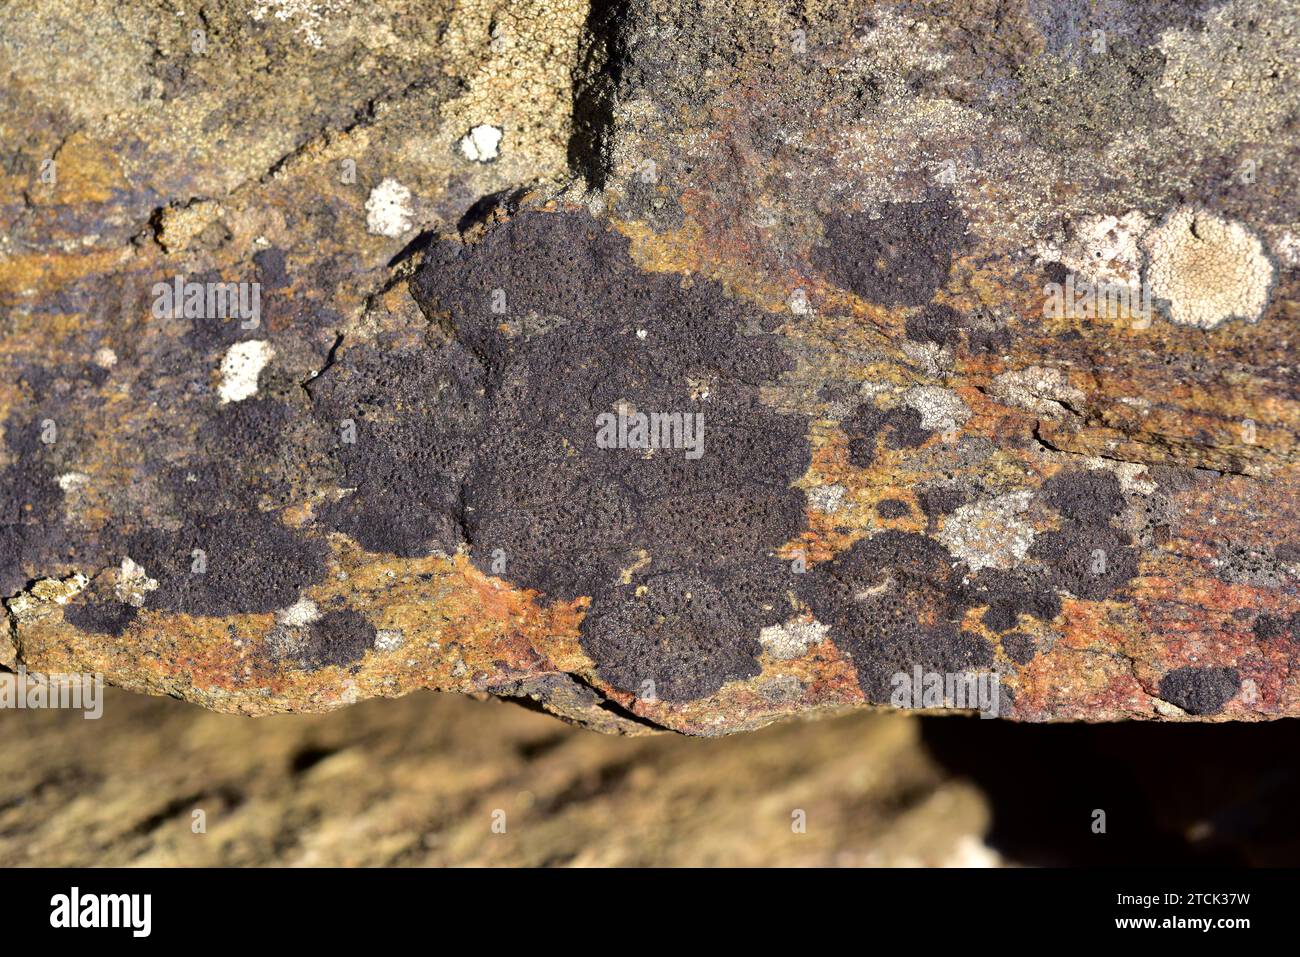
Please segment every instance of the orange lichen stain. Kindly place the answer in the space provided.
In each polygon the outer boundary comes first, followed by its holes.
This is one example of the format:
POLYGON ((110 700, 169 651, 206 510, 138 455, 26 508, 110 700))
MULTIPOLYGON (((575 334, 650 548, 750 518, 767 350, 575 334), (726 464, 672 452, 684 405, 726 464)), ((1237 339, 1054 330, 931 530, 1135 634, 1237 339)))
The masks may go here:
MULTIPOLYGON (((843 507, 832 513, 806 506, 805 512, 809 527, 797 538, 777 551, 778 556, 791 562, 802 557, 809 566, 828 560, 846 549, 863 534, 859 528, 845 528, 847 515, 842 514, 843 507)), ((837 484, 849 488, 855 479, 847 457, 847 440, 840 430, 823 421, 814 423, 811 439, 812 453, 808 470, 795 484, 806 491, 814 487, 837 484)))
POLYGON ((114 192, 131 188, 124 175, 117 152, 107 143, 93 139, 81 131, 70 135, 56 154, 56 181, 51 199, 56 203, 70 205, 102 203, 112 199, 114 192))
MULTIPOLYGON (((0 258, 0 294, 35 300, 53 296, 66 285, 88 276, 117 273, 134 255, 130 247, 121 248, 73 253, 35 253, 0 258)), ((31 323, 44 322, 45 316, 31 318, 31 323)))
POLYGON ((315 502, 302 502, 284 508, 281 513, 281 521, 287 528, 298 528, 308 525, 314 520, 315 510, 315 502))
POLYGON ((1134 652, 1150 654, 1152 650, 1134 646, 1134 624, 1125 607, 1112 602, 1092 602, 1066 598, 1058 622, 1064 623, 1064 631, 1051 649, 1038 656, 1018 671, 1013 717, 1041 721, 1051 717, 1104 720, 1151 714, 1152 702, 1150 694, 1133 670, 1134 652))
POLYGON ((376 630, 400 634, 402 643, 394 649, 370 648, 358 662, 303 670, 292 651, 278 652, 272 638, 280 630, 274 613, 206 617, 142 610, 117 641, 82 633, 63 621, 60 606, 49 602, 34 619, 19 624, 24 659, 33 670, 101 672, 109 683, 156 694, 173 694, 218 710, 248 713, 327 709, 375 695, 396 696, 421 688, 491 692, 498 684, 555 672, 592 673, 595 668, 578 643, 578 629, 588 600, 539 605, 533 592, 516 589, 475 569, 465 556, 399 559, 365 553, 340 535, 331 536, 333 574, 301 594, 322 613, 350 609, 365 615, 376 630))
POLYGON ((1261 656, 1273 656, 1280 649, 1267 647, 1254 633, 1253 623, 1263 614, 1285 621, 1300 610, 1300 600, 1278 589, 1224 582, 1213 577, 1183 577, 1148 579, 1132 604, 1146 632, 1161 635, 1161 655, 1157 671, 1209 661, 1240 664, 1261 656))
POLYGON ((890 321, 888 310, 863 301, 795 268, 770 266, 765 269, 760 254, 766 249, 752 228, 718 216, 718 210, 707 207, 707 197, 687 189, 677 198, 685 214, 680 228, 657 233, 644 223, 612 218, 611 225, 630 239, 632 259, 641 269, 652 272, 698 273, 723 283, 729 295, 749 302, 770 313, 786 315, 801 335, 816 333, 813 327, 823 312, 847 313, 853 325, 860 326, 865 318, 877 325, 901 327, 902 320, 890 321))
MULTIPOLYGON (((610 225, 629 239, 630 256, 639 268, 648 272, 671 272, 682 273, 701 272, 701 231, 695 218, 688 215, 679 228, 657 233, 647 224, 611 217, 610 225)), ((687 209, 691 203, 691 196, 682 196, 679 201, 687 209)))
POLYGON ((951 265, 945 285, 945 295, 958 310, 979 306, 988 306, 1029 321, 1035 326, 1042 322, 1044 296, 1039 273, 1027 274, 1019 262, 1009 259, 991 259, 977 251, 956 257, 951 265))
POLYGON ((83 634, 53 614, 20 625, 23 655, 30 668, 47 672, 78 672, 102 674, 107 682, 155 694, 182 694, 193 688, 214 689, 224 692, 255 691, 274 680, 274 668, 255 652, 275 620, 272 615, 234 615, 223 618, 190 616, 141 610, 126 632, 117 641, 105 641, 103 636, 83 634))

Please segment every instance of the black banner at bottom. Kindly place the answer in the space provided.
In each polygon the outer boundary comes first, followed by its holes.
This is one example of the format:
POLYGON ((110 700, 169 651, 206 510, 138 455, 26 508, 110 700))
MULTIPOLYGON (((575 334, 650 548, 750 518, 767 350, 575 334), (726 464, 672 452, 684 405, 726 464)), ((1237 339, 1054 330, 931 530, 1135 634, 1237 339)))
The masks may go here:
POLYGON ((1184 942, 1195 934, 1226 945, 1256 931, 1277 934, 1294 920, 1295 871, 1089 870, 403 870, 303 870, 17 869, 0 873, 8 942, 75 935, 125 942, 240 944, 375 944, 375 934, 453 934, 456 941, 518 945, 577 934, 583 939, 669 947, 684 933, 693 938, 711 933, 733 946, 748 937, 770 939, 774 924, 785 924, 787 933, 863 935, 875 948, 894 939, 944 948, 963 933, 987 943, 1004 935, 1044 934, 1068 942, 1102 939, 1184 942))

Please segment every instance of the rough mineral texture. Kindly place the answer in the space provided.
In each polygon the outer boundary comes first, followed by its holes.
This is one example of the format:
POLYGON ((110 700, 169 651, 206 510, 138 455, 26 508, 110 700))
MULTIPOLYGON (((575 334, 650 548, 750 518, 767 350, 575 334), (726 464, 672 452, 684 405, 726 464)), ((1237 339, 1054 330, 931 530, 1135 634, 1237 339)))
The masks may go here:
POLYGON ((1004 0, 769 4, 708 0, 463 0, 453 3, 232 0, 198 6, 15 0, 0 13, 0 423, 0 587, 8 612, 0 665, 42 673, 101 672, 109 683, 233 712, 318 711, 425 687, 519 698, 603 732, 723 734, 801 714, 900 703, 899 676, 991 675, 991 709, 1004 718, 1257 720, 1300 713, 1300 2, 1004 0))

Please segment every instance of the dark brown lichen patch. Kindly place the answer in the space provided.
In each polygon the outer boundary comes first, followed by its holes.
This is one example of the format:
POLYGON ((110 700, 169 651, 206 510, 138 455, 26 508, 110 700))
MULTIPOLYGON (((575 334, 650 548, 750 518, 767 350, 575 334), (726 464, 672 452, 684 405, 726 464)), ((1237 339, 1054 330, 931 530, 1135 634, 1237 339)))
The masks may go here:
POLYGON ((831 281, 865 299, 890 306, 913 306, 926 304, 946 280, 955 254, 965 242, 966 219, 949 197, 941 196, 917 202, 886 203, 877 217, 865 212, 835 212, 824 216, 824 238, 812 253, 812 265, 831 281))
POLYGON ((1191 715, 1212 715, 1220 713, 1226 705, 1240 691, 1241 679, 1237 669, 1228 667, 1189 667, 1173 669, 1162 677, 1159 684, 1159 695, 1161 699, 1173 703, 1191 715))
POLYGON ((463 345, 453 341, 429 349, 384 351, 368 348, 347 349, 311 386, 314 414, 331 436, 331 456, 342 474, 342 485, 353 491, 320 512, 323 523, 347 534, 369 550, 404 557, 427 555, 433 549, 452 554, 462 541, 460 487, 472 459, 486 409, 484 367, 463 345))
POLYGON ((757 658, 761 650, 744 608, 738 608, 710 581, 693 575, 672 573, 649 577, 641 586, 621 586, 594 607, 583 625, 583 646, 597 663, 600 676, 618 688, 631 690, 640 697, 679 701, 702 697, 715 691, 725 679, 745 679, 760 674, 757 658))
POLYGON ((1085 470, 1060 473, 1044 484, 1042 495, 1046 503, 1058 511, 1061 517, 1061 528, 1039 534, 1030 548, 1029 556, 1042 562, 1048 571, 1048 579, 1055 587, 1086 600, 1103 600, 1113 595, 1136 576, 1138 569, 1138 553, 1128 532, 1113 526, 1111 522, 1126 506, 1117 478, 1111 472, 1085 470))
POLYGON ((134 606, 118 601, 92 599, 73 601, 65 606, 63 613, 65 622, 85 632, 121 637, 137 616, 138 611, 134 606))
POLYGON ((1040 493, 1044 501, 1063 515, 1073 520, 1088 524, 1103 524, 1121 513, 1125 505, 1118 479, 1112 472, 1099 470, 1061 472, 1044 482, 1040 493))
POLYGON ((281 507, 308 497, 324 446, 323 434, 299 406, 270 396, 259 396, 195 412, 203 417, 195 435, 194 453, 187 462, 166 469, 173 500, 181 511, 211 513, 234 510, 281 507))
POLYGON ((1252 633, 1258 641, 1271 643, 1276 642, 1287 642, 1300 643, 1300 611, 1288 617, 1284 617, 1268 614, 1261 614, 1255 620, 1252 626, 1252 633))
POLYGON ((856 542, 849 550, 820 565, 807 575, 800 593, 820 621, 829 626, 832 641, 851 656, 862 691, 870 702, 887 703, 896 673, 911 675, 918 666, 924 672, 951 673, 992 668, 994 661, 993 649, 983 637, 963 630, 960 623, 969 605, 951 555, 937 541, 918 534, 889 531, 856 542))
POLYGON ((325 544, 282 526, 273 515, 252 511, 237 511, 212 515, 190 514, 178 530, 148 529, 130 536, 125 546, 128 555, 159 583, 157 589, 148 592, 147 608, 197 615, 223 616, 232 614, 269 612, 294 604, 302 589, 321 580, 325 574, 325 544))
POLYGON ((987 568, 981 570, 966 587, 966 598, 971 605, 987 605, 982 617, 983 624, 993 632, 1005 632, 1017 626, 1020 615, 1027 615, 1043 621, 1050 621, 1060 613, 1061 605, 1059 596, 1050 582, 1044 581, 1041 575, 1022 569, 1004 570, 987 568))
POLYGON ((968 493, 961 488, 954 486, 934 486, 920 490, 917 495, 918 501, 927 517, 936 518, 952 513, 958 508, 965 504, 969 497, 968 493))
POLYGON ((59 479, 76 473, 93 454, 96 436, 84 427, 85 410, 100 402, 96 392, 104 370, 92 365, 71 362, 46 366, 24 364, 12 374, 23 397, 4 423, 0 467, 0 596, 11 596, 33 579, 54 574, 59 570, 72 570, 74 558, 92 560, 93 542, 74 535, 65 521, 65 493, 59 479))
POLYGON ((10 461, 0 472, 0 595, 11 596, 27 584, 31 571, 54 553, 63 538, 61 508, 63 493, 57 482, 54 464, 56 450, 41 438, 44 428, 42 419, 20 420, 15 418, 5 425, 5 449, 10 461))
POLYGON ((879 438, 883 432, 885 447, 895 450, 920 447, 933 433, 922 427, 922 416, 918 411, 909 407, 899 406, 882 411, 872 400, 858 406, 843 423, 843 430, 848 438, 849 458, 851 465, 860 468, 870 467, 875 460, 879 438))
POLYGON ((911 507, 903 500, 890 498, 882 500, 876 504, 876 513, 884 519, 894 519, 906 517, 911 514, 911 507))
POLYGON ((905 321, 905 334, 909 340, 919 343, 930 343, 941 347, 956 349, 964 342, 968 351, 973 354, 996 352, 1004 352, 1011 346, 1011 334, 1009 330, 989 317, 973 317, 969 319, 949 306, 932 302, 905 321))
POLYGON ((1033 637, 1022 632, 1011 632, 1001 636, 1000 641, 1003 652, 1016 664, 1023 665, 1028 664, 1038 652, 1033 637))
POLYGON ((905 321, 905 333, 910 340, 920 343, 932 343, 942 346, 953 346, 960 342, 962 325, 960 315, 948 305, 930 303, 920 312, 905 321))
POLYGON ((1043 562, 1051 571, 1052 580, 1057 587, 1077 597, 1089 600, 1103 600, 1111 596, 1135 577, 1138 569, 1138 556, 1127 533, 1108 528, 1073 524, 1065 530, 1046 532, 1036 538, 1030 550, 1030 556, 1043 562))
POLYGON ((791 577, 789 565, 771 556, 804 527, 803 494, 790 484, 806 470, 810 456, 803 418, 776 412, 760 401, 758 387, 793 367, 773 331, 782 319, 728 297, 717 283, 699 278, 641 272, 630 260, 627 240, 584 214, 524 212, 490 229, 472 247, 446 241, 432 248, 413 286, 423 309, 484 363, 488 408, 461 489, 465 536, 476 567, 554 599, 593 598, 582 638, 603 676, 619 685, 653 679, 664 698, 708 694, 728 679, 753 673, 757 631, 774 614, 789 614, 783 586, 755 585, 760 578, 780 583, 791 577), (638 447, 636 416, 660 416, 658 448, 638 447), (619 622, 640 620, 649 606, 666 613, 654 636, 619 622), (706 613, 733 650, 725 654, 703 637, 706 613), (654 599, 627 599, 652 576, 654 599), (710 600, 670 594, 678 586, 710 600))
POLYGON ((330 666, 346 666, 359 661, 374 645, 377 631, 364 615, 350 609, 327 611, 310 624, 302 652, 303 666, 313 669, 330 666))

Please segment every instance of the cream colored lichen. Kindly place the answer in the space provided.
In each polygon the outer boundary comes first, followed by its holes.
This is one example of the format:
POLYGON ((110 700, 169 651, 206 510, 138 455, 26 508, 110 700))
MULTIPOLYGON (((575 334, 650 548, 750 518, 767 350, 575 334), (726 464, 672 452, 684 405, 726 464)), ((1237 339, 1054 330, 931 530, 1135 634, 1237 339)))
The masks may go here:
POLYGON ((829 631, 828 627, 815 619, 811 621, 795 620, 777 625, 765 627, 760 631, 759 641, 765 652, 772 657, 779 660, 790 660, 804 656, 811 646, 821 642, 829 631))
POLYGON ((1239 223, 1229 221, 1207 211, 1183 206, 1172 213, 1162 224, 1149 232, 1142 242, 1148 259, 1147 278, 1154 299, 1165 302, 1169 319, 1178 324, 1209 329, 1232 317, 1257 322, 1266 306, 1273 280, 1273 267, 1259 238, 1239 223))
POLYGON ((947 434, 955 431, 970 418, 971 412, 962 399, 955 391, 936 386, 918 386, 910 389, 903 395, 903 403, 921 415, 921 428, 931 431, 947 434))
POLYGON ((462 153, 466 159, 477 162, 488 162, 497 158, 503 135, 502 128, 486 124, 481 124, 471 129, 461 141, 460 146, 462 153))
POLYGON ((847 490, 843 485, 832 484, 830 485, 815 486, 807 490, 807 497, 810 507, 817 511, 827 514, 832 514, 839 510, 847 490))
POLYGON ((1007 569, 1024 560, 1033 541, 1035 531, 1021 517, 1031 504, 1032 492, 1021 490, 963 505, 946 518, 939 539, 955 557, 966 562, 972 572, 987 567, 1007 569))
POLYGON ((311 600, 307 598, 300 598, 298 602, 276 612, 276 619, 279 624, 286 627, 304 627, 319 619, 321 614, 317 605, 311 600))
POLYGON ((573 72, 577 64, 579 43, 590 5, 582 0, 522 0, 504 5, 497 0, 463 0, 457 3, 441 43, 441 51, 455 62, 466 64, 467 72, 462 75, 464 92, 442 105, 440 130, 428 143, 433 149, 453 147, 461 162, 477 164, 489 158, 498 159, 499 175, 517 180, 532 179, 538 169, 566 170, 571 114, 573 72), (465 149, 465 130, 483 130, 478 139, 484 140, 487 129, 502 130, 509 120, 509 150, 500 150, 499 140, 486 155, 477 143, 472 151, 465 149))
POLYGON ((412 229, 414 224, 414 216, 411 190, 393 178, 385 178, 372 189, 365 205, 367 216, 367 229, 370 234, 394 238, 400 237, 412 229))
POLYGON ((324 44, 324 36, 328 31, 329 19, 339 11, 347 8, 349 4, 340 0, 257 0, 250 9, 249 14, 254 21, 261 21, 269 15, 276 20, 290 24, 296 32, 308 46, 319 50, 324 44))
POLYGON ((990 391, 993 396, 1008 404, 1034 412, 1045 417, 1061 418, 1069 408, 1083 403, 1086 397, 1082 390, 1070 384, 1068 377, 1061 370, 1050 367, 1031 366, 1023 369, 1009 371, 995 377, 990 391))
POLYGON ((1138 286, 1141 278, 1142 256, 1139 242, 1152 223, 1141 211, 1132 210, 1122 215, 1095 215, 1084 218, 1075 224, 1068 239, 1059 245, 1049 244, 1039 248, 1039 257, 1045 261, 1057 262, 1086 281, 1099 285, 1117 285, 1138 286))
POLYGON ((88 586, 89 580, 84 574, 77 572, 63 579, 46 578, 38 580, 28 589, 7 601, 8 610, 17 623, 23 624, 37 620, 49 614, 54 607, 65 605, 88 586))
POLYGON ((220 380, 217 389, 221 404, 242 401, 257 393, 259 374, 277 353, 268 341, 251 340, 237 343, 230 347, 223 358, 219 371, 220 380))
POLYGON ((159 582, 148 575, 145 569, 128 556, 123 558, 114 589, 115 595, 119 601, 137 608, 144 606, 149 592, 159 588, 159 582))

